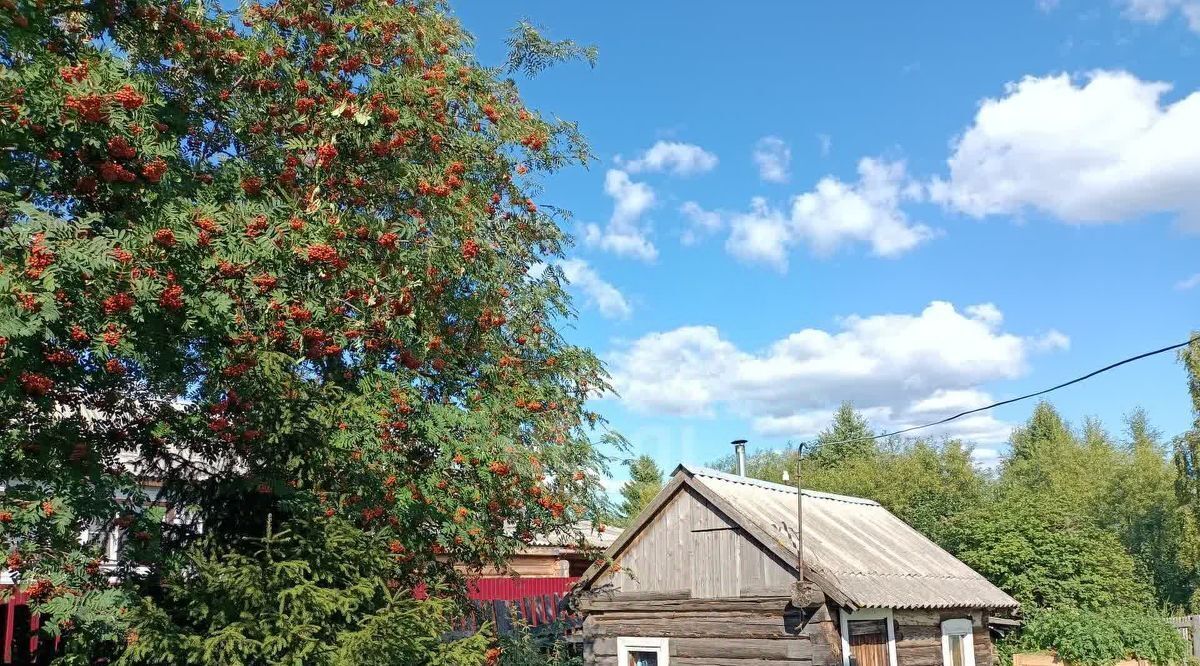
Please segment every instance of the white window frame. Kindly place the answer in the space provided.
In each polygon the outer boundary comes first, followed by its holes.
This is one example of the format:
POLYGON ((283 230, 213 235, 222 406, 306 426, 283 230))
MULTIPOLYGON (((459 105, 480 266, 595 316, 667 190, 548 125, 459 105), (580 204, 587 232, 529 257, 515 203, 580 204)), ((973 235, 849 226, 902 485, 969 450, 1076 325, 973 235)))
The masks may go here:
POLYGON ((973 634, 974 624, 972 618, 955 618, 944 620, 941 624, 941 634, 943 665, 950 666, 951 662, 950 653, 950 637, 956 635, 963 637, 964 649, 964 655, 963 666, 975 666, 975 660, 973 634))
POLYGON ((629 659, 629 652, 653 652, 658 658, 659 666, 669 666, 669 638, 618 637, 617 642, 617 662, 619 666, 627 666, 629 659))
POLYGON ((897 660, 894 630, 893 612, 891 608, 866 608, 850 612, 843 609, 840 613, 840 624, 842 648, 842 666, 851 666, 851 656, 849 640, 849 621, 860 621, 884 620, 886 625, 888 658, 890 666, 897 666, 897 660))

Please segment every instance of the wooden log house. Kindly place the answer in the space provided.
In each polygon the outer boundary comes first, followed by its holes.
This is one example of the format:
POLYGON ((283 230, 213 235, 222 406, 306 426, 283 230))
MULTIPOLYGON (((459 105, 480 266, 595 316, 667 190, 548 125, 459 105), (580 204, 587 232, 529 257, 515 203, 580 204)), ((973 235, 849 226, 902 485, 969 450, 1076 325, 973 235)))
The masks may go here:
POLYGON ((589 666, 990 666, 997 662, 989 626, 1018 609, 1015 600, 872 500, 807 491, 803 495, 803 540, 798 538, 797 488, 704 469, 680 465, 666 487, 607 551, 609 562, 596 563, 584 573, 580 586, 585 664, 589 666), (796 555, 803 541, 803 566, 796 555), (797 580, 801 565, 805 573, 802 585, 797 580))

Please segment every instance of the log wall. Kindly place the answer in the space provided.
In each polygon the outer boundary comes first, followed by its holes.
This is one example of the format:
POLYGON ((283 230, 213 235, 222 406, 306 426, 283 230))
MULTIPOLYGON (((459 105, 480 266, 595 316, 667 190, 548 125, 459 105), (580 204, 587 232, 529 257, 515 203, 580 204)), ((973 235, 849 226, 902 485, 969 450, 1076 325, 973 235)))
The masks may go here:
POLYGON ((900 610, 894 611, 897 659, 898 666, 942 666, 941 624, 944 620, 969 617, 972 621, 976 666, 993 666, 998 662, 988 629, 984 623, 982 612, 965 609, 932 611, 912 611, 900 610))
POLYGON ((745 597, 724 599, 624 600, 589 602, 585 604, 586 617, 583 628, 585 665, 590 666, 617 666, 617 637, 649 637, 669 639, 670 664, 677 666, 837 666, 841 657, 830 653, 830 646, 838 640, 831 615, 825 606, 803 612, 790 605, 790 597, 745 597))

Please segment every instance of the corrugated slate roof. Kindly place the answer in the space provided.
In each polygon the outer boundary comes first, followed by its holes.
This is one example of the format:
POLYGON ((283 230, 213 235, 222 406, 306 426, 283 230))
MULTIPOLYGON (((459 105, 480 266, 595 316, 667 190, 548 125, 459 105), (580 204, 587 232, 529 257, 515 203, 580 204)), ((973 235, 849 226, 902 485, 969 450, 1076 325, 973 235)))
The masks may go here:
MULTIPOLYGON (((871 500, 804 490, 804 545, 806 566, 818 571, 858 607, 923 608, 1017 608, 1018 602, 877 503, 871 500)), ((749 521, 795 555, 797 548, 797 488, 728 474, 705 468, 681 465, 675 473, 684 472, 742 514, 731 518, 749 521)))

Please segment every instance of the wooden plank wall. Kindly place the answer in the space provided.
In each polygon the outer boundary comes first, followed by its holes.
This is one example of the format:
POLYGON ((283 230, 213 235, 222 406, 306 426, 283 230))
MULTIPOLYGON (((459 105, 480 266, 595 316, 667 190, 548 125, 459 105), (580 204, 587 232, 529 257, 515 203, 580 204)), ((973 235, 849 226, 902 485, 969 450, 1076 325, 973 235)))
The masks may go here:
POLYGON ((722 599, 687 599, 632 601, 617 600, 586 603, 583 633, 585 666, 617 666, 617 637, 653 637, 669 639, 670 663, 675 666, 833 666, 827 653, 829 641, 827 632, 832 625, 827 609, 822 606, 807 624, 803 625, 800 611, 791 606, 789 597, 746 597, 722 599))
POLYGON ((981 611, 961 610, 921 611, 911 610, 896 610, 894 614, 896 639, 897 662, 902 666, 942 666, 941 624, 944 620, 969 617, 972 621, 975 650, 975 662, 977 666, 992 666, 998 662, 988 629, 983 622, 981 611))
POLYGON ((778 594, 786 594, 794 580, 794 569, 761 547, 707 501, 686 487, 664 506, 660 514, 637 535, 616 558, 622 570, 615 574, 607 573, 597 581, 595 587, 611 584, 614 589, 625 592, 660 592, 676 590, 690 590, 694 598, 727 598, 774 591, 778 594))

